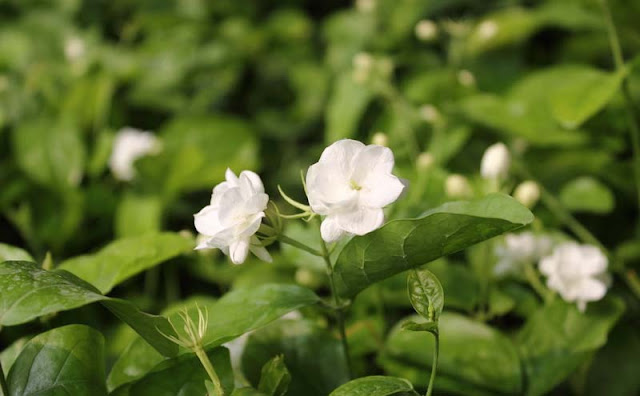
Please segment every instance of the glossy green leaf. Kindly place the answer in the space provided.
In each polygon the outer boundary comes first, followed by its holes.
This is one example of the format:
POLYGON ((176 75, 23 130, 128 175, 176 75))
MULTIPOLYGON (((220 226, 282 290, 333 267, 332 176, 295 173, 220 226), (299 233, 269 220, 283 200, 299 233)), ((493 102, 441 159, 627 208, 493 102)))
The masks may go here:
POLYGON ((100 302, 135 330, 159 351, 168 356, 174 355, 177 351, 177 347, 158 332, 157 327, 169 335, 173 332, 165 318, 141 312, 132 304, 128 301, 106 297, 102 295, 88 283, 65 271, 45 271, 33 263, 16 261, 9 261, 0 264, 0 326, 10 326, 25 323, 42 316, 56 312, 69 310, 96 302, 100 302))
POLYGON ((259 391, 272 396, 285 396, 291 381, 291 376, 284 362, 284 359, 282 355, 278 355, 269 361, 263 366, 258 387, 259 391))
POLYGON ((612 74, 585 66, 572 68, 560 85, 554 89, 550 96, 551 112, 555 118, 563 127, 573 129, 578 127, 604 107, 614 96, 628 72, 626 68, 612 74))
POLYGON ((354 237, 345 247, 340 254, 335 265, 334 271, 338 293, 345 297, 352 297, 370 285, 405 270, 416 267, 446 255, 456 252, 474 244, 526 225, 534 219, 531 212, 512 198, 501 194, 492 194, 478 200, 451 202, 429 211, 422 218, 392 221, 381 228, 367 235, 354 237))
MULTIPOLYGON (((206 395, 205 381, 209 380, 208 375, 197 357, 193 353, 161 362, 153 370, 137 381, 124 385, 114 391, 110 395, 125 396, 162 396, 185 395, 206 395)), ((233 390, 234 380, 228 350, 224 348, 215 348, 207 353, 210 361, 216 372, 227 395, 233 390)))
POLYGON ((0 262, 7 261, 23 261, 36 262, 33 258, 26 250, 4 243, 0 243, 0 262))
POLYGON ((603 214, 611 212, 615 206, 614 196, 610 189, 603 183, 592 177, 584 176, 575 179, 564 185, 560 193, 559 198, 564 205, 570 210, 575 211, 582 211, 603 214))
POLYGON ((13 138, 14 150, 18 164, 25 173, 35 181, 55 190, 62 191, 78 185, 83 177, 85 158, 85 148, 80 138, 78 129, 70 122, 58 122, 43 118, 22 123, 14 131, 13 138))
POLYGON ((405 379, 385 376, 370 376, 353 380, 341 386, 332 392, 329 396, 378 396, 407 395, 419 395, 414 391, 411 383, 405 379))
POLYGON ((162 216, 162 203, 160 197, 151 195, 142 195, 128 194, 123 197, 116 210, 115 223, 115 231, 118 238, 122 238, 133 237, 151 233, 157 233, 161 230, 162 216))
MULTIPOLYGON (((436 389, 455 392, 460 387, 468 390, 467 394, 498 393, 521 394, 522 378, 519 356, 515 347, 510 339, 496 329, 458 314, 446 312, 441 315, 439 324, 440 342, 440 350, 438 370, 436 380, 436 389)), ((381 360, 390 375, 401 375, 401 373, 387 367, 386 362, 402 362, 402 365, 418 368, 421 373, 420 384, 425 386, 428 379, 428 372, 432 363, 434 343, 434 337, 429 333, 404 330, 400 323, 390 332, 381 360)), ((418 321, 418 317, 414 316, 407 319, 418 321)))
POLYGON ((539 28, 542 21, 538 18, 535 12, 521 8, 514 7, 510 7, 503 10, 488 15, 474 27, 467 40, 467 48, 470 53, 475 54, 501 47, 507 45, 519 43, 529 37, 535 30, 539 28))
POLYGON ((539 309, 531 316, 516 337, 522 356, 528 384, 526 395, 543 395, 559 383, 564 380, 583 363, 588 359, 591 353, 606 343, 608 333, 620 317, 624 309, 624 305, 622 301, 615 298, 609 298, 595 303, 589 303, 585 312, 581 313, 574 304, 568 304, 559 299, 550 304, 539 309))
POLYGON ((9 372, 13 364, 26 344, 27 344, 31 337, 22 337, 15 341, 10 345, 1 351, 0 356, 0 362, 5 373, 5 374, 9 372))
POLYGON ((410 301, 416 312, 428 321, 437 323, 444 306, 444 291, 437 277, 431 272, 424 268, 420 268, 410 271, 407 280, 407 286, 410 301))
POLYGON ((236 388, 232 394, 230 395, 233 396, 269 396, 264 393, 260 392, 257 390, 253 388, 249 387, 244 387, 242 388, 236 388))
POLYGON ((339 386, 348 381, 346 362, 342 350, 341 344, 335 336, 312 322, 305 320, 281 320, 251 334, 245 348, 242 358, 242 368, 248 380, 253 384, 258 384, 262 366, 276 355, 283 355, 291 374, 292 379, 288 391, 288 395, 325 396, 339 386))
POLYGON ((104 338, 98 331, 83 325, 69 325, 48 331, 37 336, 27 343, 13 365, 7 379, 11 396, 44 395, 106 395, 105 376, 104 338))
POLYGON ((96 253, 72 258, 63 262, 58 268, 70 272, 95 286, 104 294, 108 293, 113 287, 135 275, 173 257, 192 250, 195 244, 192 239, 173 233, 162 233, 160 234, 151 234, 117 240, 106 246, 96 253))
POLYGON ((359 122, 367 106, 373 97, 371 92, 365 85, 357 83, 353 78, 352 73, 348 72, 343 74, 336 80, 327 108, 325 119, 326 124, 325 141, 328 144, 341 139, 354 137, 357 132, 359 122))

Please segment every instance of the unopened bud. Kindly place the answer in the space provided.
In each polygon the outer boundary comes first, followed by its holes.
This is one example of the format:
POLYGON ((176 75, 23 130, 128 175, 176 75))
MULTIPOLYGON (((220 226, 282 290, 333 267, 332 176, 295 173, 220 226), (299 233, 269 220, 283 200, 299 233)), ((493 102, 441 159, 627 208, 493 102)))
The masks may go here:
POLYGON ((479 37, 484 40, 489 40, 497 34, 498 30, 498 26, 496 22, 492 20, 485 20, 478 25, 476 29, 479 37))
POLYGON ((376 7, 376 0, 356 0, 356 8, 359 12, 366 13, 372 12, 376 7))
POLYGON ((541 193, 540 189, 537 183, 533 181, 529 180, 522 183, 517 186, 514 192, 513 197, 525 206, 531 209, 537 203, 540 197, 541 193))
POLYGON ((303 286, 311 288, 315 288, 319 287, 322 283, 322 279, 319 275, 312 271, 305 268, 301 268, 296 271, 295 275, 295 279, 297 283, 303 286))
POLYGON ((426 170, 430 169, 433 165, 435 161, 435 160, 432 154, 428 152, 423 152, 418 155, 418 156, 416 160, 416 163, 418 170, 426 170))
POLYGON ((457 174, 452 174, 447 177, 445 184, 445 189, 446 193, 449 197, 456 198, 462 198, 469 197, 472 193, 471 187, 467 178, 461 175, 457 174))
POLYGON ((425 104, 420 107, 418 111, 421 119, 427 122, 432 124, 436 123, 441 120, 441 115, 438 109, 434 106, 430 104, 425 104))
POLYGON ((506 146, 502 143, 496 143, 489 147, 484 154, 481 161, 481 176, 487 179, 501 179, 507 176, 511 161, 511 156, 506 146))
POLYGON ((474 86, 476 82, 474 75, 468 70, 464 69, 466 70, 460 70, 458 73, 458 81, 462 86, 469 87, 474 86))
POLYGON ((421 20, 416 24, 415 29, 415 34, 418 39, 422 41, 430 41, 434 39, 438 36, 438 29, 437 24, 430 20, 421 20))
POLYGON ((374 59, 370 54, 365 52, 357 53, 353 58, 352 62, 353 68, 353 77, 356 82, 361 83, 365 82, 369 77, 372 68, 374 63, 374 59))
POLYGON ((388 145, 388 137, 385 133, 381 132, 377 132, 373 135, 372 140, 372 144, 387 147, 388 145))
POLYGON ((69 62, 73 62, 77 61, 83 57, 86 51, 85 43, 81 38, 77 37, 72 37, 67 39, 65 43, 64 50, 65 56, 69 62))

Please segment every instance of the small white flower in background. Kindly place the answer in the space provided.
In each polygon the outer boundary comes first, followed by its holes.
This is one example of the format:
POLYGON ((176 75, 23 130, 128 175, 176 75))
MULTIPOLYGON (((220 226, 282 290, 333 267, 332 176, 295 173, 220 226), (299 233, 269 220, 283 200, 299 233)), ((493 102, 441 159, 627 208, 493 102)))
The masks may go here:
POLYGON ((495 253, 499 261, 494 268, 495 275, 503 275, 511 273, 519 273, 522 269, 522 265, 526 263, 536 264, 542 257, 547 255, 552 251, 553 245, 553 241, 548 235, 537 235, 528 231, 517 234, 507 234, 504 239, 503 243, 496 246, 495 253))
POLYGON ((528 208, 532 208, 538 201, 540 197, 541 192, 539 187, 537 183, 529 180, 522 183, 517 186, 515 190, 513 195, 515 199, 528 208))
POLYGON ((491 146, 485 151, 481 161, 481 170, 480 172, 483 178, 488 179, 501 179, 507 176, 511 161, 511 156, 506 146, 502 143, 496 143, 491 146))
POLYGON ((542 259, 539 264, 540 271, 547 277, 547 286, 558 293, 565 301, 577 303, 578 309, 584 313, 587 302, 600 300, 604 297, 611 278, 607 272, 608 259, 597 247, 590 245, 580 245, 574 242, 565 242, 554 249, 552 254, 542 259))
POLYGON ((488 40, 496 35, 498 31, 498 26, 496 22, 491 20, 485 20, 478 25, 476 29, 479 37, 484 40, 488 40))
POLYGON ((326 216, 321 225, 321 235, 326 242, 333 242, 347 234, 364 235, 380 227, 384 220, 383 208, 397 200, 406 186, 399 179, 391 173, 394 165, 394 156, 389 148, 373 145, 366 145, 354 140, 345 139, 335 142, 324 150, 319 161, 310 167, 305 178, 309 203, 315 213, 326 216))
POLYGON ((359 12, 366 13, 372 12, 376 7, 376 0, 356 0, 355 5, 356 3, 356 8, 359 12))
POLYGON ((125 127, 118 132, 114 140, 112 152, 109 162, 110 169, 116 178, 123 181, 129 181, 133 179, 135 175, 134 162, 138 159, 149 154, 157 154, 161 149, 161 145, 159 140, 153 133, 128 127, 125 127))
POLYGON ((71 37, 66 40, 64 47, 65 56, 69 62, 74 62, 80 60, 85 55, 86 51, 86 46, 84 40, 78 37, 71 37))
POLYGON ((418 39, 422 41, 428 41, 432 40, 437 37, 438 33, 438 26, 433 21, 429 20, 421 20, 416 24, 415 29, 415 34, 418 39))
POLYGON ((450 174, 445 181, 445 191, 448 196, 454 198, 466 198, 472 195, 472 189, 467 178, 462 175, 456 174, 450 174))
POLYGON ((372 55, 366 52, 361 52, 354 55, 352 60, 353 72, 353 78, 356 82, 360 83, 364 83, 369 77, 372 69, 374 65, 374 59, 372 55))
POLYGON ((421 152, 417 157, 416 161, 416 165, 419 171, 420 170, 427 170, 431 168, 435 162, 435 158, 434 157, 431 153, 427 152, 421 152))
POLYGON ((240 264, 245 261, 250 251, 262 260, 270 262, 271 258, 267 251, 254 234, 258 231, 269 199, 265 192, 261 179, 256 173, 249 171, 241 172, 239 178, 231 170, 227 169, 225 176, 227 180, 214 187, 210 203, 194 216, 194 221, 197 232, 209 237, 197 245, 196 249, 217 248, 230 257, 231 261, 235 264, 240 264))
POLYGON ((382 146, 388 146, 388 137, 385 133, 381 132, 376 132, 373 136, 371 142, 372 140, 372 144, 382 146))
POLYGON ((468 70, 460 70, 457 75, 458 81, 462 86, 469 87, 474 86, 476 82, 475 76, 468 70))
POLYGON ((426 104, 421 106, 418 110, 419 115, 421 119, 429 123, 434 124, 441 120, 441 115, 438 109, 434 106, 430 104, 426 104))

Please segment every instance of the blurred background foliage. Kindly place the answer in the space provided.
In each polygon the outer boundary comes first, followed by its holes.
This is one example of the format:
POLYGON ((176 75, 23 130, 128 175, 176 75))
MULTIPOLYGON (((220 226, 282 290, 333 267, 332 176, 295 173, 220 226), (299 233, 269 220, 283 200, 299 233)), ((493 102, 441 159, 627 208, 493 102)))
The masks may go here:
MULTIPOLYGON (((96 250, 114 239, 159 230, 193 230, 192 214, 208 203, 212 187, 223 179, 224 169, 254 169, 262 175, 268 194, 278 202, 277 185, 302 202, 300 175, 330 142, 346 137, 370 142, 376 132, 384 132, 396 156, 397 173, 412 182, 407 196, 391 209, 390 217, 415 216, 447 200, 444 181, 453 172, 468 175, 474 195, 483 193, 477 172, 482 153, 489 144, 504 140, 518 155, 529 175, 516 174, 509 180, 512 186, 532 175, 561 199, 596 236, 633 266, 638 267, 638 219, 631 150, 622 97, 617 92, 623 78, 628 78, 633 97, 640 98, 640 73, 638 69, 640 0, 609 1, 628 66, 623 71, 614 68, 602 12, 597 0, 368 0, 350 1, 198 0, 0 0, 0 241, 27 249, 39 262, 50 251, 54 262, 96 250), (107 169, 115 132, 126 126, 152 131, 162 140, 163 152, 136 161, 137 176, 131 183, 118 182, 107 169), (422 152, 431 154, 426 164, 422 152)), ((219 294, 229 288, 273 281, 298 283, 324 290, 323 264, 307 254, 283 246, 272 265, 252 263, 233 268, 217 252, 169 262, 155 276, 163 281, 140 277, 116 290, 155 312, 180 297, 196 293, 219 294)), ((374 303, 378 291, 387 305, 399 307, 386 319, 370 315, 376 303, 355 305, 351 327, 355 353, 366 357, 380 348, 387 325, 410 311, 403 278, 396 277, 361 298, 374 303)), ((477 279, 463 267, 464 255, 430 265, 443 282, 449 308, 467 313, 477 305, 477 279)), ((508 330, 521 322, 538 304, 526 288, 510 283, 491 301, 497 323, 508 330)), ((487 392, 518 393, 520 379, 505 371, 506 380, 472 372, 459 374, 466 384, 487 392)), ((597 375, 604 376, 603 360, 595 359, 593 376, 586 365, 565 387, 590 394, 603 394, 597 375)), ((607 347, 604 358, 624 361, 624 344, 640 350, 637 329, 638 304, 630 305, 636 321, 615 330, 628 343, 607 347)), ((397 360, 391 348, 377 360, 387 371, 409 378, 409 361, 397 360)), ((562 223, 541 205, 534 210, 539 222, 550 229, 562 223)), ((304 241, 317 237, 302 224, 292 224, 287 231, 304 241)), ((272 328, 250 349, 259 354, 261 345, 280 330, 272 328)), ((628 374, 620 394, 638 388, 638 380, 628 374)), ((317 331, 311 324, 300 324, 301 333, 317 331)))

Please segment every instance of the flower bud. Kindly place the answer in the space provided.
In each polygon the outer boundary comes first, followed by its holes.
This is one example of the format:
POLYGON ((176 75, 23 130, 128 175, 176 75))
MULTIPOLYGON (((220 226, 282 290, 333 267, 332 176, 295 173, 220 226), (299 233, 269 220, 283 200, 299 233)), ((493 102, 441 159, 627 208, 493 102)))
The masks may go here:
POLYGON ((416 165, 419 171, 420 170, 426 170, 430 169, 433 165, 435 161, 435 160, 432 154, 428 152, 423 152, 418 155, 418 156, 416 160, 416 165))
POLYGON ((536 204, 539 199, 541 194, 540 189, 537 183, 533 181, 529 180, 524 182, 517 186, 514 192, 513 197, 525 206, 531 208, 536 204))
POLYGON ((472 194, 472 190, 467 178, 461 175, 457 174, 452 174, 447 177, 445 184, 445 189, 447 196, 454 198, 463 198, 468 197, 472 194))
POLYGON ((501 179, 506 177, 509 169, 511 160, 509 151, 503 143, 496 143, 488 148, 483 155, 481 162, 481 176, 487 179, 501 179))
POLYGON ((476 82, 475 77, 470 71, 465 69, 466 70, 459 70, 457 78, 458 78, 458 82, 463 86, 468 87, 474 86, 476 82))
POLYGON ((484 40, 489 40, 497 34, 498 30, 498 26, 496 22, 492 20, 485 20, 479 24, 476 28, 477 33, 480 38, 484 40))
POLYGON ((385 133, 381 132, 377 132, 373 135, 372 140, 372 144, 380 146, 388 147, 388 137, 385 133))
POLYGON ((418 39, 422 41, 429 41, 435 39, 438 35, 438 29, 437 24, 430 20, 421 20, 416 24, 415 29, 415 34, 418 39))
POLYGON ((356 7, 357 11, 364 13, 368 13, 374 11, 376 7, 376 0, 356 0, 356 7))
POLYGON ((74 62, 79 60, 85 55, 86 51, 86 47, 84 42, 81 38, 77 37, 72 37, 67 39, 64 46, 64 50, 65 56, 69 62, 74 62))
POLYGON ((360 52, 354 56, 352 61, 353 69, 353 77, 356 82, 361 83, 365 82, 368 79, 374 64, 374 60, 372 56, 368 53, 364 52, 360 52))
POLYGON ((441 120, 441 115, 437 108, 430 104, 425 104, 420 107, 418 111, 421 119, 429 123, 434 124, 441 120))
POLYGON ((295 273, 295 279, 297 283, 303 286, 308 287, 314 289, 322 285, 322 277, 315 272, 305 268, 299 268, 295 273))

